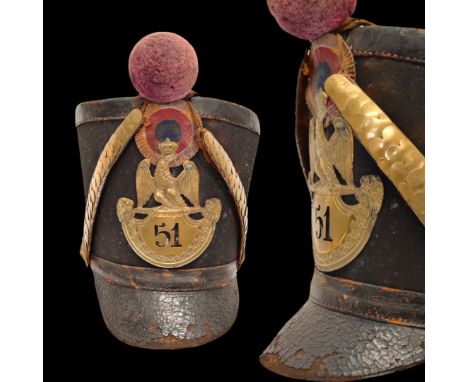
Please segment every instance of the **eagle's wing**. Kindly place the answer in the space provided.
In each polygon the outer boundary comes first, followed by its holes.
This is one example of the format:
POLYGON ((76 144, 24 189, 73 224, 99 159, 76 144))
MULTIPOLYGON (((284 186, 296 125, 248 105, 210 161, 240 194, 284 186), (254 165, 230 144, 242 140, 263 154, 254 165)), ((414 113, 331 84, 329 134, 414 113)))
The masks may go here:
POLYGON ((354 185, 353 174, 353 159, 354 155, 353 146, 353 139, 352 132, 348 125, 340 118, 338 118, 333 122, 335 130, 328 143, 329 150, 328 151, 331 155, 333 164, 347 184, 348 185, 354 185))
POLYGON ((137 203, 139 208, 145 205, 155 191, 155 185, 153 177, 151 174, 150 166, 150 162, 148 159, 144 159, 139 163, 136 173, 136 181, 137 203))
POLYGON ((309 125, 309 133, 308 137, 309 151, 309 155, 310 169, 308 182, 309 186, 312 186, 314 182, 314 176, 317 160, 316 154, 315 131, 316 118, 314 117, 313 116, 310 120, 309 125))
POLYGON ((195 206, 200 206, 199 197, 199 172, 194 162, 190 161, 187 161, 183 163, 184 169, 179 175, 176 179, 176 184, 177 190, 187 198, 195 206))

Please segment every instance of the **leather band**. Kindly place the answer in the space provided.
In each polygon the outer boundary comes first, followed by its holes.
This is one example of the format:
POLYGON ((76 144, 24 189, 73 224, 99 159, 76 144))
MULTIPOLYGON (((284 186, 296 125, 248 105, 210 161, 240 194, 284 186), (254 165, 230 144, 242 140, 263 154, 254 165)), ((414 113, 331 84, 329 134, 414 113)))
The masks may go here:
POLYGON ((237 263, 236 261, 223 265, 212 267, 188 269, 174 269, 152 268, 141 267, 118 264, 95 256, 91 257, 91 268, 94 273, 102 277, 109 283, 129 288, 157 291, 198 291, 225 287, 236 278, 237 270, 237 263))
POLYGON ((311 285, 310 299, 317 304, 327 309, 363 318, 397 325, 424 328, 424 321, 425 315, 424 310, 425 294, 416 292, 377 286, 347 279, 339 278, 326 275, 315 269, 311 285))
MULTIPOLYGON (((214 120, 227 123, 235 126, 247 129, 258 135, 260 134, 260 126, 258 118, 252 111, 240 105, 225 101, 206 97, 195 96, 189 100, 198 111, 202 118, 206 120, 214 120)), ((143 106, 144 100, 139 97, 123 97, 121 98, 113 98, 102 100, 85 102, 78 105, 75 112, 75 123, 77 127, 84 124, 92 122, 111 120, 120 120, 125 118, 132 109, 143 106)))

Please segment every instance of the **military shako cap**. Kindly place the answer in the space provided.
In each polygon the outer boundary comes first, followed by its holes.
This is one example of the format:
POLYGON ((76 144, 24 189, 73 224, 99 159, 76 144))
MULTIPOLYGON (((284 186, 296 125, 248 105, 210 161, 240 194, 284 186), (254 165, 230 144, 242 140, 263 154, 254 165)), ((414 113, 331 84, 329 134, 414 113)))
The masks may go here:
POLYGON ((140 96, 109 99, 82 103, 75 109, 84 185, 87 198, 81 255, 93 271, 96 289, 103 317, 108 329, 121 341, 134 346, 158 349, 173 349, 197 346, 213 340, 229 330, 236 318, 239 301, 236 273, 244 258, 247 227, 247 197, 259 136, 259 124, 256 115, 247 108, 225 101, 197 96, 191 90, 198 71, 198 64, 192 47, 182 37, 169 33, 155 33, 144 38, 135 47, 130 56, 129 65, 130 77, 140 96))
POLYGON ((312 38, 299 71, 296 104, 296 137, 300 160, 312 200, 312 237, 315 268, 308 301, 284 326, 261 356, 261 363, 272 371, 288 377, 308 380, 347 381, 390 373, 424 362, 424 75, 424 30, 376 26, 361 20, 347 19, 338 30, 312 38))

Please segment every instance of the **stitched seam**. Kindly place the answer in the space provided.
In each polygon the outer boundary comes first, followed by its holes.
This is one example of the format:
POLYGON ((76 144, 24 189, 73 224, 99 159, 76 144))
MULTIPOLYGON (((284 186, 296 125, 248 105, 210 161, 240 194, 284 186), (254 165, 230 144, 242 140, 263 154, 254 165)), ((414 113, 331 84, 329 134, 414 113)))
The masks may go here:
MULTIPOLYGON (((383 319, 369 314, 369 315, 353 312, 348 311, 344 309, 341 309, 333 305, 324 303, 324 302, 319 301, 313 297, 311 295, 310 300, 311 300, 316 304, 322 307, 323 308, 328 308, 328 309, 333 311, 342 313, 367 319, 373 319, 382 322, 390 324, 389 320, 387 319, 383 319)), ((409 325, 399 325, 402 326, 406 326, 425 327, 422 324, 414 321, 407 320, 406 323, 409 325)))
POLYGON ((222 282, 213 286, 209 287, 196 286, 183 288, 177 287, 169 288, 165 288, 162 286, 152 286, 140 285, 132 278, 131 280, 121 279, 116 280, 116 279, 109 280, 106 275, 100 270, 93 270, 93 273, 99 277, 102 278, 105 283, 115 286, 123 287, 128 289, 145 290, 157 292, 191 292, 213 290, 217 289, 221 289, 229 287, 236 279, 236 277, 222 282), (132 283, 132 281, 138 285, 136 288, 132 283))
POLYGON ((122 120, 129 114, 127 114, 123 116, 102 117, 95 117, 87 119, 83 119, 76 123, 76 127, 86 123, 99 121, 114 120, 118 120, 122 119, 122 120))
POLYGON ((209 114, 200 113, 201 117, 205 119, 211 120, 215 120, 231 124, 235 126, 244 128, 258 134, 258 130, 246 125, 236 122, 233 121, 227 118, 216 116, 209 114))
POLYGON ((357 56, 374 56, 392 59, 394 59, 412 62, 421 63, 425 63, 425 59, 423 58, 407 56, 403 56, 389 52, 381 51, 359 50, 352 50, 353 54, 357 56))
MULTIPOLYGON (((258 135, 258 130, 242 124, 238 123, 226 118, 216 116, 209 114, 201 114, 202 118, 211 120, 215 120, 227 123, 237 127, 241 127, 250 130, 258 135)), ((124 119, 127 115, 122 116, 102 117, 96 117, 80 120, 76 125, 78 128, 80 125, 92 122, 115 120, 124 119)))

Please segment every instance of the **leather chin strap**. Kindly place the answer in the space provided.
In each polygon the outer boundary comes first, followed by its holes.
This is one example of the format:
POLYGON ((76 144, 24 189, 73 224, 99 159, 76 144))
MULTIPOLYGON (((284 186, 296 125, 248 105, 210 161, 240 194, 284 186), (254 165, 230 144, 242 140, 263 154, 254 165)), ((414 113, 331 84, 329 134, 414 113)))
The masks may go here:
MULTIPOLYGON (((80 253, 87 266, 90 262, 90 254, 94 223, 101 195, 104 188, 107 176, 125 148, 142 123, 142 111, 137 108, 131 111, 114 132, 105 146, 100 156, 94 171, 90 184, 87 198, 82 241, 80 253)), ((248 221, 247 197, 244 187, 236 170, 230 158, 222 146, 210 131, 203 127, 202 118, 189 100, 185 100, 189 107, 195 122, 200 145, 219 172, 227 185, 235 203, 239 216, 241 229, 240 248, 238 260, 238 269, 245 259, 245 249, 248 221)))
POLYGON ((326 93, 334 102, 344 119, 349 125, 357 138, 383 172, 394 185, 423 225, 425 224, 425 157, 419 150, 364 91, 345 75, 335 74, 327 78, 324 85, 326 93))

